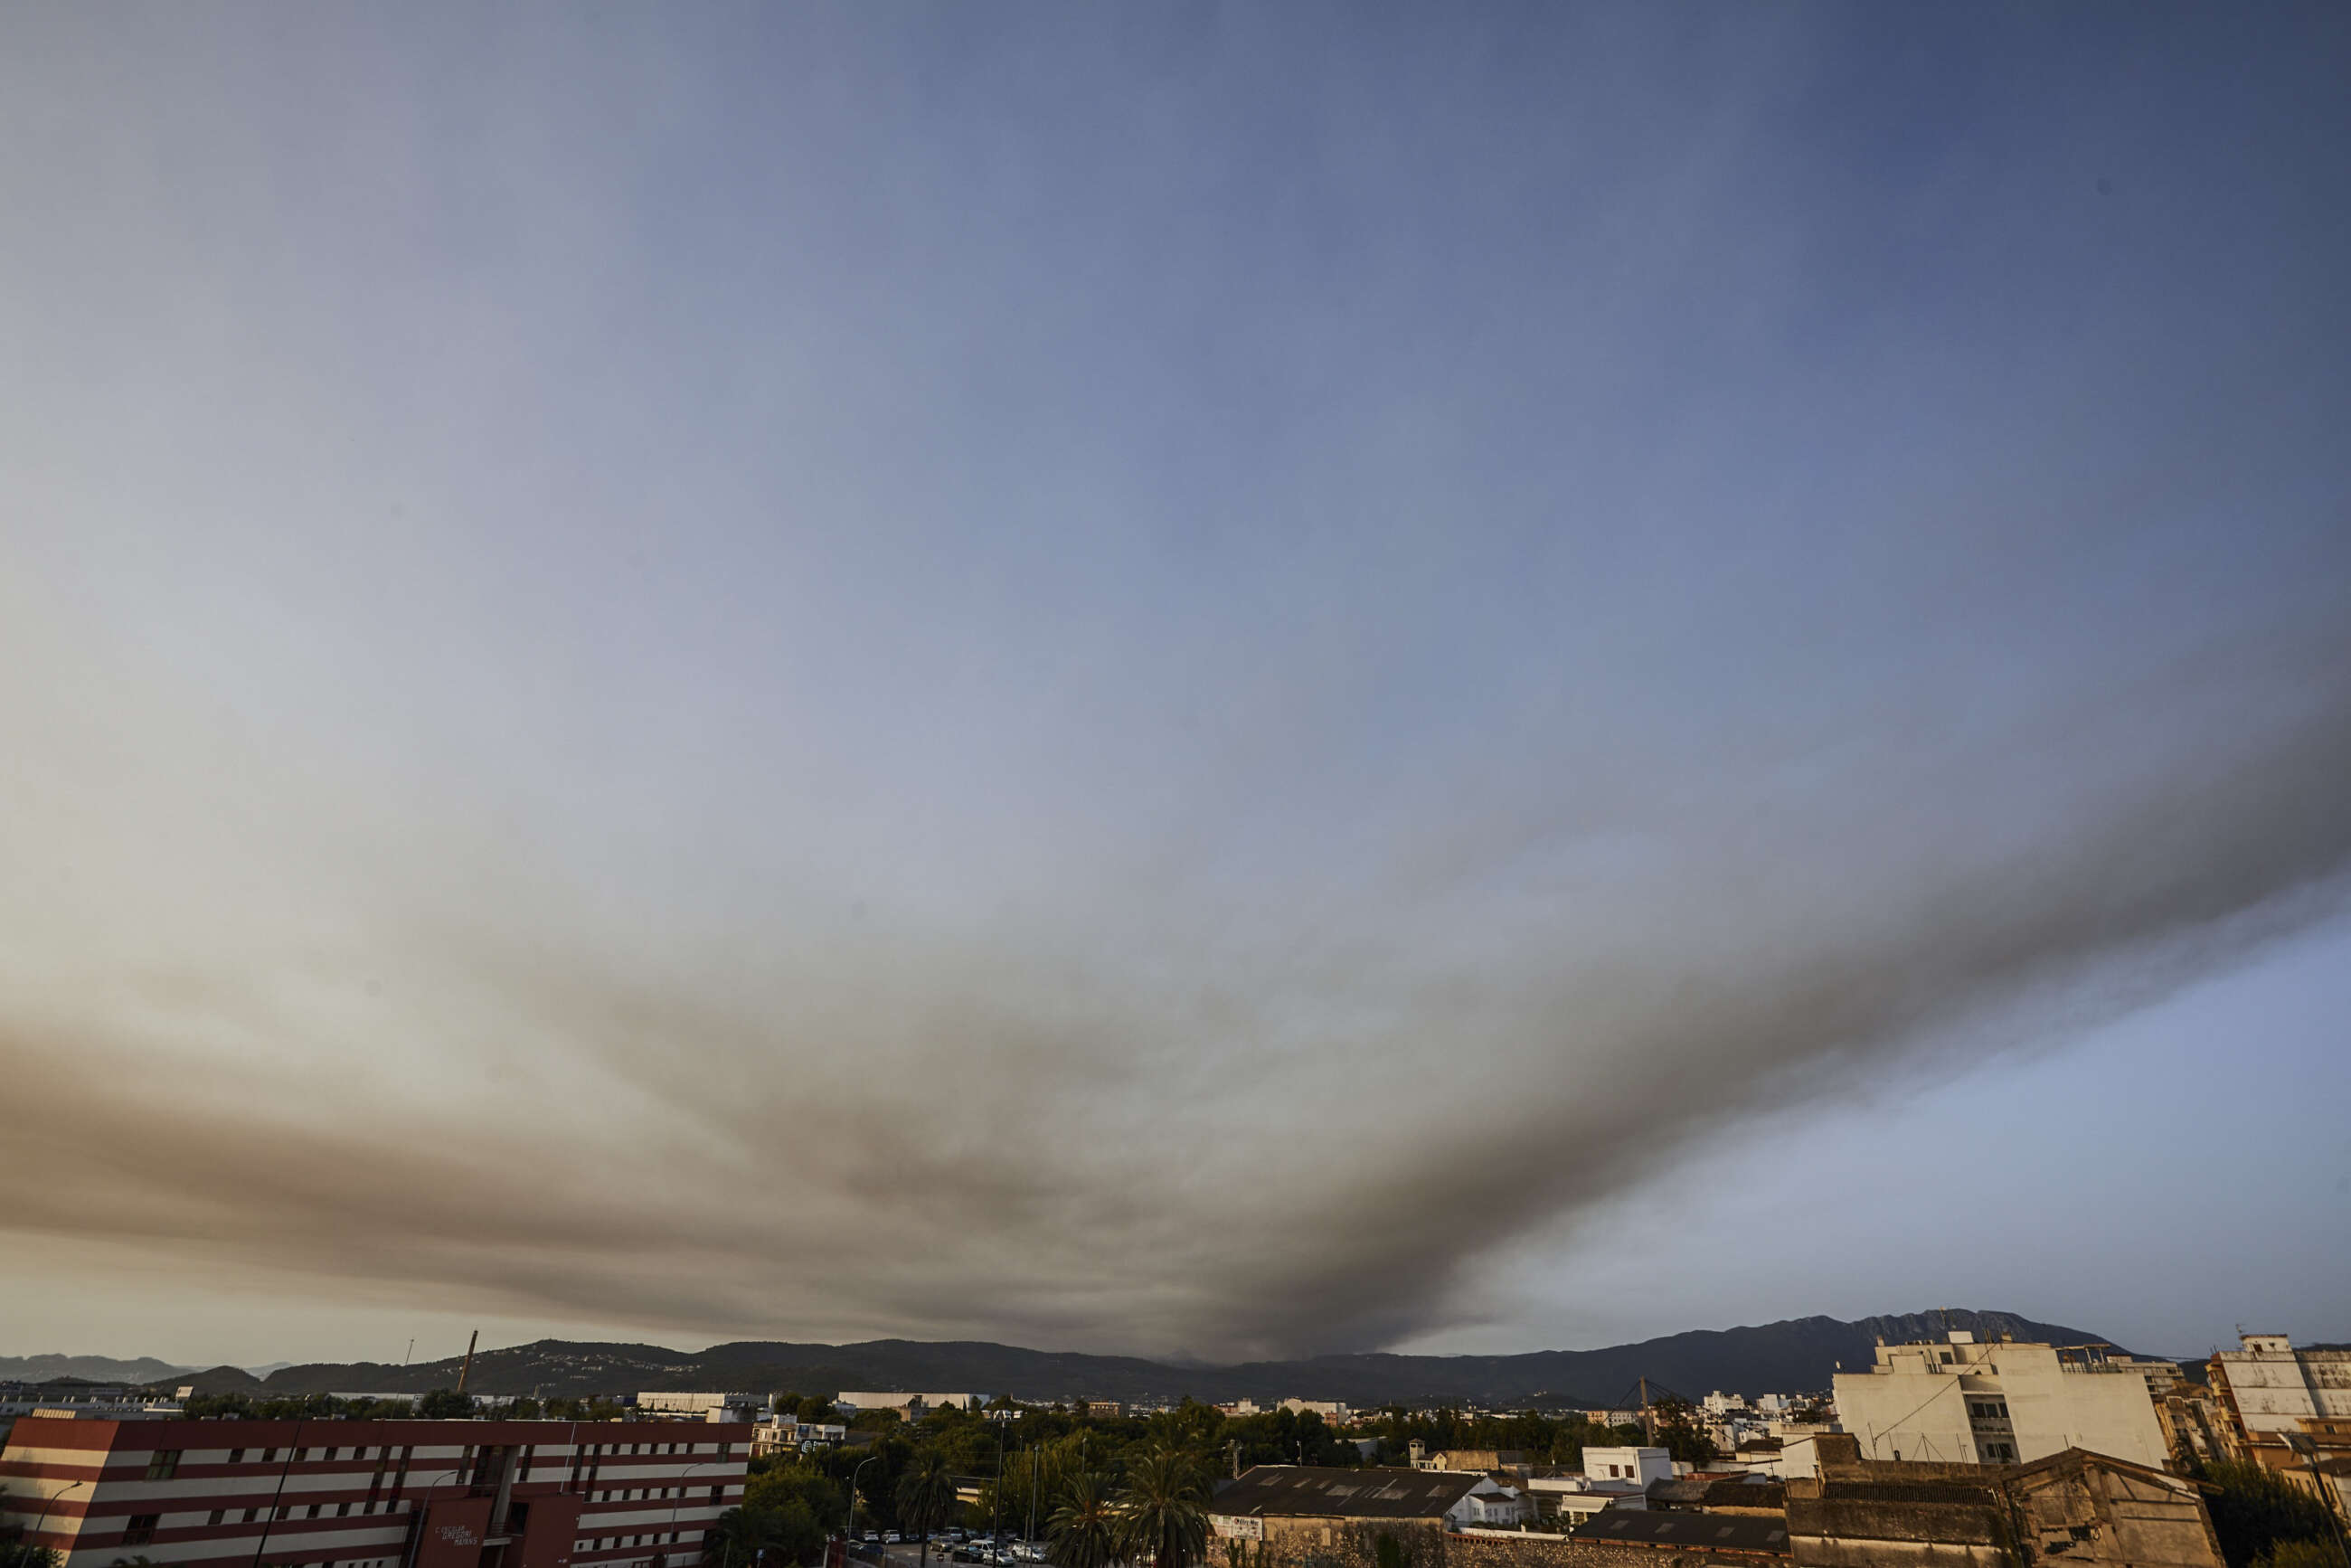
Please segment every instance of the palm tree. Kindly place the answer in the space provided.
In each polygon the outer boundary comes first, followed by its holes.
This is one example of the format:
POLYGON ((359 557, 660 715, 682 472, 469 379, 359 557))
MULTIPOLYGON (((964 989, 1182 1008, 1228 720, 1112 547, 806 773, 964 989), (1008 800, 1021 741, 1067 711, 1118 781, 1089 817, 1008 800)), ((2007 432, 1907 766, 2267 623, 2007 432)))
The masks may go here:
POLYGON ((901 1528, 911 1528, 920 1535, 921 1563, 926 1568, 931 1533, 944 1523, 956 1500, 956 1483, 943 1455, 934 1449, 917 1457, 901 1475, 894 1495, 901 1528))
POLYGON ((1071 1475, 1064 1484, 1048 1523, 1051 1562, 1059 1568, 1108 1568, 1119 1558, 1122 1534, 1118 1508, 1113 1498, 1108 1477, 1097 1472, 1081 1471, 1071 1475))
POLYGON ((1184 1449, 1161 1444, 1131 1466, 1118 1500, 1125 1554, 1139 1562, 1147 1558, 1155 1568, 1186 1568, 1204 1555, 1207 1533, 1206 1503, 1210 1493, 1196 1457, 1184 1449))

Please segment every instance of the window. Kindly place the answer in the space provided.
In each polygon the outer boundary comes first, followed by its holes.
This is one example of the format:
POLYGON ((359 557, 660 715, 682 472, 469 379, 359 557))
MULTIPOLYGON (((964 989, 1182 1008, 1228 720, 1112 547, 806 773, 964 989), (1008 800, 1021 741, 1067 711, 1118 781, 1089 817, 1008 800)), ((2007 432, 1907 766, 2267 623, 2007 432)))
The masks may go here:
POLYGON ((723 1500, 724 1490, 723 1485, 713 1485, 709 1490, 710 1501, 715 1503, 719 1502, 723 1500))
POLYGON ((264 1448, 261 1462, 266 1464, 276 1462, 277 1451, 275 1448, 264 1448))
POLYGON ((122 1544, 129 1545, 147 1544, 152 1541, 160 1516, 155 1514, 131 1515, 126 1527, 122 1544))
POLYGON ((145 1479, 151 1480, 172 1479, 175 1475, 183 1452, 179 1450, 157 1450, 152 1455, 146 1469, 145 1479))
POLYGON ((256 1521, 259 1510, 254 1508, 248 1508, 244 1511, 243 1522, 250 1523, 256 1521))
POLYGON ((227 1463, 233 1465, 241 1464, 244 1460, 246 1450, 240 1448, 230 1450, 227 1463))
POLYGON ((307 1518, 313 1519, 319 1517, 320 1510, 320 1505, 314 1503, 308 1507, 307 1518))
POLYGON ((298 1448, 294 1451, 293 1458, 294 1462, 303 1462, 307 1459, 308 1451, 307 1448, 298 1448))
POLYGON ((338 1517, 346 1517, 350 1513, 351 1505, 348 1500, 338 1505, 338 1517))
POLYGON ((326 1462, 332 1462, 338 1458, 338 1448, 330 1447, 324 1450, 323 1458, 326 1462))

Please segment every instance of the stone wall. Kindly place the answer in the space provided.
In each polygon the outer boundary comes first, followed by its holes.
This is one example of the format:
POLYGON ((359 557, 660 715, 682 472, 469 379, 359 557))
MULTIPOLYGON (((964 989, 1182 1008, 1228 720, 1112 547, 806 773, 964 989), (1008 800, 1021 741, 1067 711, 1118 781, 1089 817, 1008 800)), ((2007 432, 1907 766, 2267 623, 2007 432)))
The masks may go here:
POLYGON ((1263 1542, 1210 1540, 1205 1568, 1770 1568, 1788 1560, 1752 1552, 1712 1552, 1698 1547, 1579 1540, 1559 1535, 1497 1531, 1472 1535, 1448 1532, 1412 1522, 1383 1524, 1335 1521, 1328 1525, 1269 1520, 1263 1542), (1383 1536, 1394 1542, 1384 1564, 1380 1543, 1383 1536), (1243 1548, 1236 1559, 1231 1547, 1243 1548))

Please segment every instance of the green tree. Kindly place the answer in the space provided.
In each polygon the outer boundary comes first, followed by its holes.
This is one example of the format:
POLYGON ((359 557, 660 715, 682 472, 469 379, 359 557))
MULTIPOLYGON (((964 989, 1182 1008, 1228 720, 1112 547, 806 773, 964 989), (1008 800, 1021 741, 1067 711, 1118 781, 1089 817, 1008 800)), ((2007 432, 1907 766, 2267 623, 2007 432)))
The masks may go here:
POLYGON ((1655 1404, 1656 1445, 1666 1448, 1673 1459, 1701 1467, 1718 1457, 1714 1446, 1701 1427, 1694 1407, 1686 1400, 1668 1396, 1655 1404))
POLYGON ((778 1510, 798 1502, 815 1520, 839 1521, 846 1511, 846 1490, 818 1470, 804 1465, 770 1463, 747 1481, 743 1504, 751 1509, 778 1510))
MULTIPOLYGON (((0 1540, 0 1568, 57 1568, 62 1556, 53 1549, 23 1540, 0 1540)), ((11 1512, 5 1488, 0 1488, 0 1515, 11 1512)), ((40 1517, 38 1510, 28 1510, 37 1520, 40 1517)))
POLYGON ((771 1564, 810 1563, 820 1552, 828 1532, 804 1500, 789 1496, 771 1507, 747 1503, 722 1515, 714 1531, 705 1539, 705 1562, 723 1562, 742 1568, 754 1568, 764 1558, 771 1564))
POLYGON ((2254 1560, 2254 1568, 2346 1568, 2346 1560, 2338 1539, 2329 1537, 2277 1542, 2268 1551, 2254 1560))
POLYGON ((918 1453, 899 1478, 894 1493, 901 1529, 914 1530, 920 1537, 920 1560, 926 1567, 930 1535, 944 1523, 956 1504, 956 1481, 944 1455, 935 1448, 918 1453))
POLYGON ((1187 1568, 1204 1554, 1207 1534, 1207 1511, 1209 1490, 1200 1461, 1190 1452, 1165 1445, 1153 1448, 1132 1464, 1117 1500, 1125 1555, 1136 1561, 1148 1558, 1154 1568, 1187 1568))
POLYGON ((1070 1476, 1061 1490, 1049 1523, 1050 1560, 1059 1568, 1106 1568, 1117 1559, 1122 1532, 1118 1510, 1113 1497, 1110 1478, 1099 1472, 1081 1471, 1070 1476))
POLYGON ((416 1405, 416 1416, 425 1419, 455 1419, 471 1418, 475 1412, 470 1396, 450 1389, 435 1389, 423 1396, 416 1405))
POLYGON ((2229 1568, 2249 1568, 2281 1542, 2324 1542, 2335 1536, 2335 1520, 2325 1503, 2279 1473, 2252 1462, 2214 1464, 2204 1478, 2216 1489, 2207 1499, 2214 1530, 2229 1568))
POLYGON ((818 1424, 833 1424, 837 1417, 833 1399, 820 1396, 811 1396, 799 1400, 795 1413, 798 1420, 804 1423, 818 1424))

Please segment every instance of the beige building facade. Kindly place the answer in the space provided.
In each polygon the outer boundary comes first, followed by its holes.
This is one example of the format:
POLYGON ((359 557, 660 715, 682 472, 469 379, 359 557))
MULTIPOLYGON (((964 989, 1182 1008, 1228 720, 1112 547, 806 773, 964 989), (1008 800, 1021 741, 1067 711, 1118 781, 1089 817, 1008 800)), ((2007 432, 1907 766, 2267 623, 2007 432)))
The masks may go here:
POLYGON ((2149 1373, 2170 1365, 2034 1343, 1976 1341, 1971 1334, 1956 1331, 1945 1342, 1878 1346, 1869 1371, 1836 1374, 1834 1388, 1841 1424, 1868 1459, 1974 1464, 2030 1463, 2074 1448, 2159 1469, 2170 1461, 2169 1447, 2150 1391, 2149 1373))

